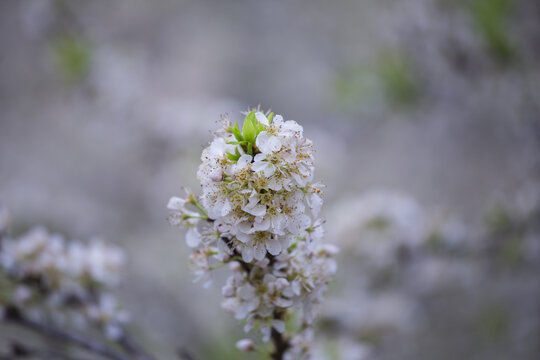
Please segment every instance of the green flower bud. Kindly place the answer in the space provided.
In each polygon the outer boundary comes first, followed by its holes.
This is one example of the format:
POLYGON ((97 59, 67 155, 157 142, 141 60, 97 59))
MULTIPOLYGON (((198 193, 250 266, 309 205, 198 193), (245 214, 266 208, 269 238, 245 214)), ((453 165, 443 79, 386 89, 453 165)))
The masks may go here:
POLYGON ((255 117, 255 111, 251 111, 246 117, 244 121, 242 132, 243 134, 243 138, 250 143, 255 143, 256 138, 258 133, 257 128, 257 124, 258 122, 255 117))

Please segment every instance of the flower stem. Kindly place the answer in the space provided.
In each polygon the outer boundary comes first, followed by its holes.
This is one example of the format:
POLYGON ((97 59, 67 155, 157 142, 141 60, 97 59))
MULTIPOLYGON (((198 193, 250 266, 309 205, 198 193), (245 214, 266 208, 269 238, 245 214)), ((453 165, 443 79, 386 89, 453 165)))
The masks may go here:
MULTIPOLYGON (((271 354, 271 358, 274 360, 283 360, 284 355, 287 350, 291 345, 289 341, 285 338, 284 334, 280 333, 276 329, 272 328, 271 331, 271 337, 274 348, 273 352, 271 354)), ((274 316, 277 320, 281 320, 283 317, 283 312, 274 312, 274 316)))

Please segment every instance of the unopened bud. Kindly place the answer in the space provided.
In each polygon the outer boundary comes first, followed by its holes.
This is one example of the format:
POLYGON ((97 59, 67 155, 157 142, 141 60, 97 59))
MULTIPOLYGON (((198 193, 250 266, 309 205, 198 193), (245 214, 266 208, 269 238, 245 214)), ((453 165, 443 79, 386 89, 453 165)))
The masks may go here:
POLYGON ((255 348, 254 342, 250 339, 240 339, 236 344, 236 346, 239 350, 247 352, 249 351, 253 351, 255 348))
POLYGON ((242 268, 241 264, 237 261, 233 261, 229 263, 229 269, 233 271, 238 271, 242 269, 242 268))

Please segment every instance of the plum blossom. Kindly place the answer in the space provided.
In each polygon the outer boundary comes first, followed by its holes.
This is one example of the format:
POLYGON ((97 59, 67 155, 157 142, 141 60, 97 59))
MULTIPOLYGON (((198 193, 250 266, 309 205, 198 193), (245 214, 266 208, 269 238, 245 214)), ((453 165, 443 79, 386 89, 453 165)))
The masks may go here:
POLYGON ((95 238, 86 243, 74 240, 68 241, 62 236, 50 233, 42 227, 36 227, 17 239, 6 237, 2 238, 0 253, 0 270, 3 280, 7 283, 6 292, 0 300, 0 307, 14 309, 32 319, 39 320, 49 317, 58 321, 67 322, 79 327, 93 326, 102 329, 106 336, 114 341, 122 335, 124 325, 129 321, 129 317, 112 294, 112 290, 120 280, 120 272, 124 264, 124 253, 118 247, 107 244, 95 238))
MULTIPOLYGON (((184 198, 172 197, 168 204, 171 224, 186 227, 186 244, 194 249, 190 257, 190 266, 197 281, 202 281, 205 286, 210 284, 212 270, 228 263, 232 273, 222 288, 223 308, 237 319, 245 322, 244 331, 258 329, 263 341, 268 341, 273 333, 281 334, 291 353, 308 354, 308 340, 295 342, 291 334, 286 334, 285 320, 295 312, 300 314, 300 326, 302 333, 310 333, 311 325, 328 285, 337 269, 334 257, 338 249, 334 246, 321 243, 324 233, 322 219, 318 218, 322 205, 322 185, 313 181, 313 146, 311 141, 303 136, 303 128, 293 120, 285 121, 282 116, 255 110, 247 113, 242 129, 224 118, 222 128, 216 131, 214 140, 203 150, 197 176, 201 186, 201 195, 197 198, 189 193, 184 198)), ((243 339, 236 345, 241 349, 250 349, 254 346, 251 340, 243 339)))

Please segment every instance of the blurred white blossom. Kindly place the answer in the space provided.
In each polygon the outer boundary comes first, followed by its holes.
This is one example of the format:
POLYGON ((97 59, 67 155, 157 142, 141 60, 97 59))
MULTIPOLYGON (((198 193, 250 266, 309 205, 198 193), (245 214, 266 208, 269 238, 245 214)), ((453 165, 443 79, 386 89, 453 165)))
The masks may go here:
POLYGON ((128 321, 128 316, 111 293, 112 289, 118 284, 120 271, 124 263, 124 253, 118 248, 95 239, 87 243, 76 241, 69 241, 57 234, 52 234, 42 227, 36 227, 18 239, 2 238, 0 257, 0 264, 4 280, 7 284, 8 291, 3 293, 0 300, 2 307, 13 307, 23 314, 36 320, 50 319, 62 323, 68 321, 79 327, 94 325, 102 328, 107 336, 113 340, 121 335, 123 325, 128 321))

